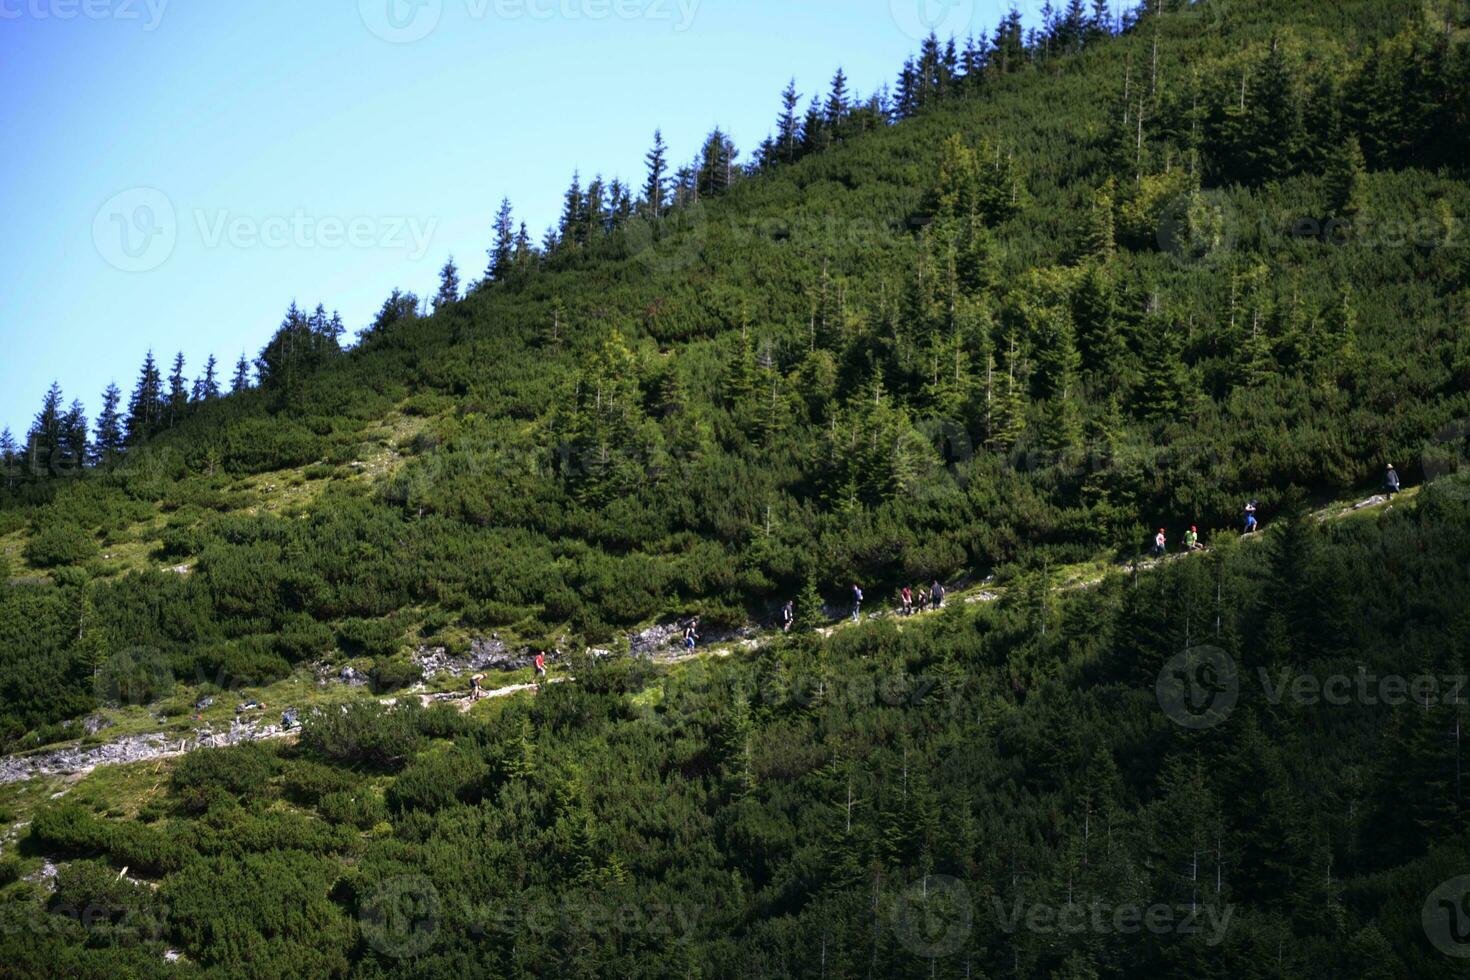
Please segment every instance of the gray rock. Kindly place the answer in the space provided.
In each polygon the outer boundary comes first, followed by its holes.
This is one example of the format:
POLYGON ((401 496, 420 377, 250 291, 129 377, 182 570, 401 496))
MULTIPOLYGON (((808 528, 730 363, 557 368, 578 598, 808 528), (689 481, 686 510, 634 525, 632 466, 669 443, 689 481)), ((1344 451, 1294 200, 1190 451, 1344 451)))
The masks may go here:
POLYGON ((82 724, 83 731, 88 735, 95 735, 101 731, 112 726, 113 723, 108 719, 100 714, 94 714, 83 719, 82 724))
POLYGON ((365 674, 349 666, 343 668, 337 678, 352 687, 360 687, 367 686, 370 682, 370 678, 365 674))
MULTIPOLYGON (((497 636, 473 640, 467 656, 451 656, 444 647, 422 647, 413 655, 412 660, 421 669, 426 680, 431 680, 439 674, 461 675, 474 672, 494 670, 504 672, 511 672, 529 667, 534 663, 535 652, 527 648, 512 651, 497 636)), ((547 658, 554 661, 556 656, 552 654, 547 658)))

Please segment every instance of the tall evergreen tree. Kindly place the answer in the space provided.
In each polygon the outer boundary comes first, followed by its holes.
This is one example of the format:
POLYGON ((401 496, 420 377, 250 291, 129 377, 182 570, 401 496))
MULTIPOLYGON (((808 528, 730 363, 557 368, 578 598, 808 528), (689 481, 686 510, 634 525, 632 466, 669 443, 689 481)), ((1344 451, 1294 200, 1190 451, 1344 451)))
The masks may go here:
POLYGON ((666 195, 668 178, 668 149, 662 136, 661 130, 656 130, 652 149, 646 155, 647 175, 643 193, 643 200, 646 218, 654 219, 662 216, 667 207, 666 195))
POLYGON ((185 375, 185 359, 183 353, 179 351, 176 355, 168 381, 168 391, 165 404, 165 421, 167 426, 171 428, 181 419, 189 401, 189 387, 185 375))
POLYGON ((119 410, 122 394, 116 385, 110 383, 104 391, 102 407, 95 423, 95 436, 91 463, 95 466, 106 466, 116 461, 124 453, 125 445, 123 420, 119 410))
POLYGON ((1348 219, 1356 218, 1362 211, 1365 203, 1364 185, 1366 161, 1357 136, 1349 136, 1346 142, 1332 158, 1326 176, 1330 212, 1333 216, 1348 219))
POLYGON ((788 164, 792 163, 799 157, 801 121, 798 115, 798 106, 802 95, 797 92, 794 76, 782 94, 782 112, 778 119, 775 141, 780 162, 788 164))
POLYGON ((835 139, 841 137, 850 107, 847 76, 839 66, 832 81, 825 107, 825 121, 835 139))
POLYGON ((563 210, 558 228, 558 245, 563 248, 572 248, 584 243, 584 225, 586 206, 586 200, 581 184, 579 171, 574 171, 572 182, 564 196, 563 210))
POLYGON ((459 301, 460 282, 459 274, 452 255, 447 260, 440 273, 440 287, 433 300, 433 308, 436 313, 459 301))
POLYGON ((6 489, 13 489, 20 467, 20 449, 15 440, 10 429, 7 427, 0 431, 0 470, 6 478, 6 489))
POLYGON ((218 376, 218 363, 216 358, 212 353, 207 359, 203 374, 194 383, 192 394, 192 400, 196 402, 202 402, 214 400, 220 396, 220 388, 218 376))
POLYGON ((57 471, 63 447, 63 395, 59 384, 53 381, 43 399, 42 407, 35 417, 28 435, 26 451, 29 468, 34 475, 54 475, 57 471))
POLYGON ((700 197, 714 197, 726 192, 734 182, 737 170, 735 164, 738 152, 729 137, 718 126, 707 139, 701 152, 698 164, 698 193, 700 197))
POLYGON ((163 419, 164 411, 163 380, 150 350, 140 371, 139 379, 130 399, 126 425, 128 446, 136 445, 156 431, 163 419))
POLYGON ((486 274, 486 280, 490 282, 500 282, 508 278, 513 267, 515 255, 515 237, 516 233, 511 202, 507 196, 502 201, 495 219, 493 244, 489 252, 489 263, 486 274))
POLYGON ((88 420, 85 409, 80 400, 74 400, 66 414, 61 418, 58 461, 64 472, 75 474, 87 464, 91 451, 88 436, 88 420))
POLYGON ((250 376, 251 364, 243 352, 236 365, 231 384, 231 394, 237 394, 249 390, 251 386, 251 380, 250 376))

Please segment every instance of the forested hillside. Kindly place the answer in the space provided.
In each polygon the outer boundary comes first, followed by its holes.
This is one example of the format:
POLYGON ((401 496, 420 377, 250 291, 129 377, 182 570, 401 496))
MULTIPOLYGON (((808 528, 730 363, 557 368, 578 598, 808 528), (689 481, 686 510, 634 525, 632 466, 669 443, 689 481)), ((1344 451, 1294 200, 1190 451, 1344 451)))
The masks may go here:
POLYGON ((461 713, 363 702, 308 716, 299 744, 197 753, 162 771, 93 778, 46 806, 14 790, 22 856, 0 858, 0 972, 430 975, 1451 977, 1458 967, 1420 919, 1434 886, 1469 872, 1456 699, 1330 705, 1271 695, 1287 674, 1457 678, 1470 640, 1465 454, 1470 398, 1470 10, 1460 3, 1399 0, 1155 2, 1117 22, 1074 5, 1031 33, 1012 18, 990 37, 929 42, 887 93, 855 99, 842 74, 802 117, 796 87, 748 166, 718 130, 689 167, 672 168, 660 139, 644 186, 574 179, 561 224, 535 246, 507 203, 496 220, 486 275, 462 290, 452 262, 431 305, 397 289, 355 346, 343 348, 341 318, 297 308, 225 395, 213 361, 195 385, 148 362, 127 410, 114 390, 93 426, 54 389, 23 448, 6 439, 0 499, 0 738, 9 752, 79 738, 74 719, 131 705, 147 719, 215 694, 356 663, 384 693, 419 679, 410 655, 429 647, 460 654, 485 637, 574 659, 575 680, 461 713), (801 630, 747 658, 660 667, 621 655, 628 631, 698 614, 710 631, 773 627, 780 604, 800 596, 801 630), (859 582, 878 606, 905 582, 975 583, 993 575, 1005 599, 900 628, 890 620, 821 637, 810 629, 859 582), (1192 729, 1163 711, 1154 685, 1171 659, 1203 641, 1239 670, 1239 705, 1219 724, 1192 729), (1217 545, 1213 555, 1064 595, 1055 570, 1135 557, 1162 525, 1172 541, 1195 524, 1217 545), (1409 506, 1318 527, 1304 503, 1376 491, 1388 462, 1425 491, 1409 506), (1232 541, 1248 499, 1275 528, 1259 547, 1232 541), (19 876, 42 857, 63 862, 54 895, 19 876), (1170 909, 1169 926, 1120 929, 1115 912, 1170 909), (1084 928, 1055 928, 1064 909, 1089 909, 1084 928), (105 924, 67 921, 89 905, 109 910, 105 924))

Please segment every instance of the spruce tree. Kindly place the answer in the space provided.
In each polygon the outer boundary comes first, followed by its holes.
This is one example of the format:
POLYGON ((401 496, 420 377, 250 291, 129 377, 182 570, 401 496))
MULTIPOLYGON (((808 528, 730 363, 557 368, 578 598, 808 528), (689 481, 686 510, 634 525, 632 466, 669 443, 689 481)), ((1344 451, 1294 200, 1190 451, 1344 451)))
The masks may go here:
POLYGON ((831 85, 825 108, 825 121, 835 138, 841 138, 850 107, 847 77, 842 69, 838 68, 831 85))
POLYGON ((168 390, 165 406, 165 417, 167 426, 171 428, 180 421, 189 401, 189 388, 185 375, 185 359, 183 353, 179 351, 174 361, 168 381, 168 390))
POLYGON ((151 351, 149 351, 140 372, 139 380, 130 399, 126 424, 128 446, 137 445, 157 430, 164 416, 163 382, 151 351))
POLYGON ((660 130, 656 130, 652 149, 646 155, 647 175, 643 192, 643 203, 645 216, 650 219, 660 218, 667 208, 666 193, 668 177, 668 149, 660 130))
POLYGON ((452 255, 447 260, 440 273, 440 287, 433 301, 433 310, 437 312, 457 302, 459 298, 460 283, 458 271, 452 255))
POLYGON ((1332 216, 1352 220, 1363 211, 1365 204, 1365 192, 1364 188, 1366 161, 1357 136, 1350 136, 1331 160, 1325 178, 1328 190, 1329 211, 1332 216))
POLYGON ((1083 252, 1086 257, 1103 262, 1111 261, 1116 251, 1115 224, 1114 220, 1115 182, 1111 177, 1094 195, 1083 248, 1083 252))
POLYGON ((119 411, 121 392, 115 384, 109 384, 102 395, 102 408, 96 420, 92 462, 93 466, 108 466, 115 462, 124 452, 125 446, 123 420, 119 411))
POLYGON ((558 246, 564 248, 572 248, 582 243, 581 234, 583 227, 586 200, 581 186, 580 171, 574 171, 572 182, 564 195, 563 208, 558 230, 558 246))
POLYGON ((86 465, 91 453, 88 437, 88 420, 84 406, 79 400, 74 400, 66 414, 62 418, 60 424, 58 463, 65 473, 77 474, 86 465))
POLYGON ((29 467, 34 475, 54 475, 57 471, 63 447, 63 395, 59 384, 53 381, 43 399, 42 407, 35 417, 28 435, 26 451, 29 467))
POLYGON ((792 164, 798 157, 801 123, 797 111, 801 97, 796 88, 794 76, 782 94, 782 112, 778 119, 776 134, 776 142, 779 160, 783 163, 792 164))
POLYGON ((12 490, 19 475, 20 467, 20 448, 17 444, 10 429, 7 427, 0 431, 0 473, 4 474, 7 490, 12 490))
POLYGON ((236 365, 231 384, 231 394, 243 393, 251 388, 251 381, 250 376, 251 364, 243 352, 236 365))
POLYGON ((507 196, 503 199, 495 219, 493 244, 488 253, 489 263, 486 274, 486 282, 502 282, 509 276, 513 266, 515 254, 515 226, 513 220, 513 212, 510 200, 507 196))
POLYGON ((197 402, 204 402, 214 400, 220 396, 220 388, 218 378, 218 365, 216 357, 211 354, 207 359, 203 374, 195 381, 192 392, 192 401, 197 402))

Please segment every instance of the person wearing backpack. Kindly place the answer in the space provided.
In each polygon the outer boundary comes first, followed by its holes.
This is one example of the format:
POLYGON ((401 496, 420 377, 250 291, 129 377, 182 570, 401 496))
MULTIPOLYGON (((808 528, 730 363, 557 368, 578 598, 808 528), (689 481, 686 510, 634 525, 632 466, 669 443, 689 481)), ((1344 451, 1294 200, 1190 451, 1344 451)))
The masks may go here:
POLYGON ((1160 528, 1155 538, 1155 543, 1152 553, 1155 558, 1162 558, 1166 555, 1167 549, 1167 538, 1165 528, 1160 528))
POLYGON ((684 645, 687 650, 692 651, 696 649, 697 643, 701 637, 698 632, 699 620, 697 617, 690 621, 684 632, 684 645))
POLYGON ((1184 537, 1184 548, 1185 552, 1191 552, 1203 550, 1199 540, 1199 536, 1196 525, 1191 527, 1184 537))
POLYGON ((944 586, 937 579, 932 583, 930 594, 931 609, 936 610, 942 609, 946 593, 944 586))
POLYGON ((854 583, 852 587, 853 597, 852 622, 856 623, 860 621, 861 606, 863 599, 863 594, 862 590, 858 584, 854 583))
POLYGON ((1389 463, 1384 480, 1384 485, 1385 493, 1390 502, 1399 493, 1401 488, 1400 479, 1393 465, 1389 463))
POLYGON ((794 601, 788 600, 783 607, 781 615, 782 616, 783 632, 788 633, 792 630, 795 621, 794 608, 794 601))
POLYGON ((1259 524, 1257 518, 1257 501, 1252 501, 1247 504, 1245 511, 1245 535, 1250 535, 1256 532, 1259 528, 1259 524))

